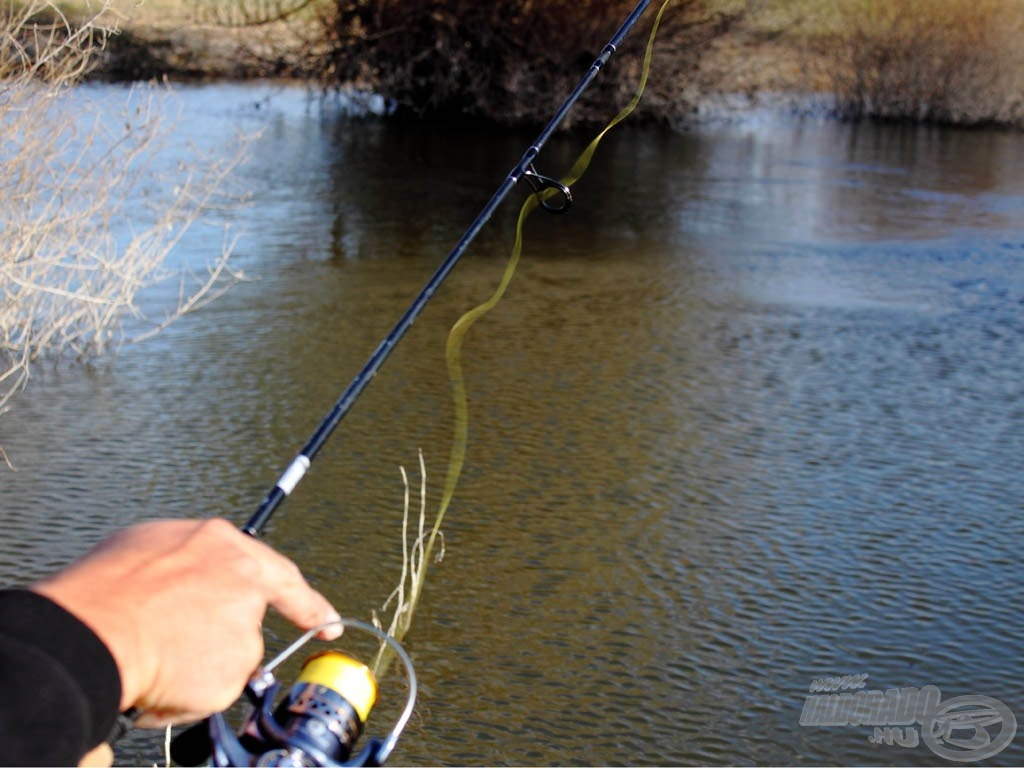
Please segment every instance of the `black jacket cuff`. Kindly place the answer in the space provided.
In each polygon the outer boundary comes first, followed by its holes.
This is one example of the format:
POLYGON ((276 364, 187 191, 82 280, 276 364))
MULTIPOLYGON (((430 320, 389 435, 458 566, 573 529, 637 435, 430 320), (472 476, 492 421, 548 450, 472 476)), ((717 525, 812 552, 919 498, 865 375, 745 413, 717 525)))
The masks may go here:
POLYGON ((0 590, 0 712, 0 762, 12 765, 76 765, 82 756, 107 738, 116 723, 121 694, 121 684, 116 662, 107 648, 91 629, 72 614, 42 595, 23 589, 0 590))

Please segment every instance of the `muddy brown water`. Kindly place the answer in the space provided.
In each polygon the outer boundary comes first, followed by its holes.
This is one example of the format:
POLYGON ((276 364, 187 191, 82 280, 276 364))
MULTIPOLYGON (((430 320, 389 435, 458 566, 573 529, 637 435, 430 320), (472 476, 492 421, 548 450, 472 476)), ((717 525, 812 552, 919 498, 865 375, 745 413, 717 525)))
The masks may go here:
MULTIPOLYGON (((750 115, 685 133, 626 127, 607 138, 568 215, 530 219, 523 262, 505 302, 468 334, 464 357, 471 400, 467 467, 445 524, 445 560, 433 566, 408 644, 423 686, 419 707, 392 761, 398 764, 935 764, 930 748, 871 743, 872 726, 800 724, 812 680, 867 673, 865 691, 937 686, 944 698, 990 696, 1022 717, 1024 540, 1024 137, 1015 133, 857 125, 750 115)), ((91 364, 43 366, 0 422, 2 443, 19 470, 2 474, 0 570, 8 584, 48 571, 120 525, 150 517, 224 515, 242 524, 526 147, 532 133, 354 120, 278 85, 220 85, 178 89, 179 137, 218 151, 240 131, 263 131, 251 159, 234 178, 252 197, 249 207, 223 213, 239 236, 235 259, 249 279, 153 339, 91 364)), ((440 497, 453 423, 442 349, 448 327, 495 286, 511 244, 515 201, 507 204, 460 263, 273 521, 266 540, 293 558, 345 614, 367 620, 398 579, 404 465, 417 483, 417 450, 424 450, 430 508, 440 497)), ((221 244, 217 229, 198 228, 180 245, 174 263, 202 264, 221 244)), ((542 172, 560 174, 590 137, 560 135, 541 156, 542 172)), ((124 742, 119 762, 161 762, 162 734, 136 734, 124 742)), ((294 634, 277 619, 268 622, 268 647, 279 650, 294 634)), ((1019 737, 985 764, 1024 762, 1019 737)), ((156 311, 174 287, 147 292, 143 305, 156 311)), ((387 704, 370 732, 386 728, 387 704)))

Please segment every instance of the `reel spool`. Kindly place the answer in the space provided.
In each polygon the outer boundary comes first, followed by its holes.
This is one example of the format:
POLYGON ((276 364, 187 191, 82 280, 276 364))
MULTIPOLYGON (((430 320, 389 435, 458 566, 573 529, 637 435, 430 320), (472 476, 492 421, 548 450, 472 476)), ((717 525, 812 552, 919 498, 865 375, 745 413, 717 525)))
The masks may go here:
POLYGON ((353 757, 355 743, 363 731, 378 694, 377 684, 369 668, 346 654, 331 650, 315 654, 306 660, 296 681, 277 704, 281 685, 272 672, 331 623, 311 629, 264 667, 254 673, 245 689, 245 694, 254 707, 236 735, 221 712, 177 736, 172 743, 172 757, 179 765, 196 765, 208 759, 214 766, 381 766, 387 760, 411 716, 417 692, 417 681, 411 661, 404 649, 395 639, 373 626, 356 620, 341 619, 344 629, 358 629, 373 635, 392 649, 404 665, 409 688, 406 704, 387 737, 373 739, 353 757))

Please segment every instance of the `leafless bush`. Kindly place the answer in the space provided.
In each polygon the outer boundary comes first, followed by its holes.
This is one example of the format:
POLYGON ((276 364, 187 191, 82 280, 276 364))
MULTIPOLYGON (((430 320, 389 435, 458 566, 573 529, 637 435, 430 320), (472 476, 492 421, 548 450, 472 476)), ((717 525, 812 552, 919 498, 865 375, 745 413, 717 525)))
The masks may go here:
POLYGON ((1020 75, 1024 59, 1020 43, 1024 11, 1020 4, 999 0, 845 0, 841 6, 844 33, 837 44, 836 93, 849 116, 967 124, 990 122, 1013 122, 1022 118, 1020 75))
MULTIPOLYGON (((547 120, 594 60, 609 37, 635 5, 634 0, 436 0, 190 0, 193 18, 225 29, 244 28, 244 59, 258 62, 250 70, 308 79, 325 90, 381 96, 399 111, 422 117, 471 117, 504 124, 540 123, 547 120)), ((746 11, 743 3, 724 4, 715 0, 674 0, 666 16, 655 52, 652 83, 638 116, 670 122, 680 108, 679 90, 697 70, 702 50, 746 11)), ((640 55, 654 15, 652 11, 635 29, 563 124, 600 124, 629 98, 640 68, 640 55)))
MULTIPOLYGON (((136 300, 140 290, 170 276, 164 267, 168 253, 211 203, 238 157, 218 163, 205 159, 193 168, 174 168, 172 179, 158 173, 158 151, 170 132, 162 126, 156 105, 158 90, 135 89, 128 106, 119 111, 94 106, 76 85, 91 67, 106 38, 116 30, 117 17, 107 2, 86 19, 72 23, 48 2, 31 2, 19 7, 8 4, 0 18, 0 196, 4 201, 0 214, 0 412, 27 381, 33 366, 41 357, 72 353, 81 357, 99 353, 123 339, 122 321, 128 314, 141 315, 136 300)), ((156 329, 210 297, 226 270, 230 248, 225 246, 162 320, 151 323, 156 329)))
MULTIPOLYGON (((632 0, 498 0, 482 3, 475 0, 337 0, 316 5, 319 23, 316 37, 306 48, 312 53, 304 68, 328 88, 354 85, 379 92, 403 110, 421 116, 470 116, 503 123, 536 123, 549 118, 635 4, 632 0)), ((723 15, 706 10, 707 4, 698 0, 676 0, 666 19, 653 70, 657 81, 678 89, 680 72, 692 63, 702 40, 713 34, 723 15)), ((653 18, 652 14, 629 35, 621 51, 611 60, 607 73, 590 88, 566 122, 599 123, 629 98, 634 86, 646 33, 653 18)), ((651 92, 652 102, 659 103, 657 87, 651 92)))

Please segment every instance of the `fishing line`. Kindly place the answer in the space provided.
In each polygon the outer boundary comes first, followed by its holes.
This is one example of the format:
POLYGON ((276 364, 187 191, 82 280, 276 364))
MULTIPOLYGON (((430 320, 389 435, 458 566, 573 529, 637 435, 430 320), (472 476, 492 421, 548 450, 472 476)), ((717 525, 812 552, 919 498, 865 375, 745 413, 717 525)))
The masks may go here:
POLYGON ((534 187, 535 193, 524 201, 517 220, 515 240, 508 263, 497 288, 486 301, 463 314, 451 328, 446 344, 446 360, 451 384, 455 415, 454 435, 441 503, 423 557, 424 565, 429 560, 444 517, 451 503, 457 483, 463 469, 468 441, 468 399, 461 361, 462 346, 469 329, 501 301, 516 271, 522 253, 524 224, 531 213, 540 206, 556 213, 564 212, 572 201, 571 188, 586 172, 599 145, 608 132, 635 111, 646 88, 651 66, 654 44, 664 13, 673 0, 664 0, 655 19, 645 50, 639 83, 631 100, 595 137, 574 162, 566 176, 557 182, 535 175, 541 180, 542 188, 534 187), (560 195, 565 199, 561 206, 551 207, 548 201, 560 195))

